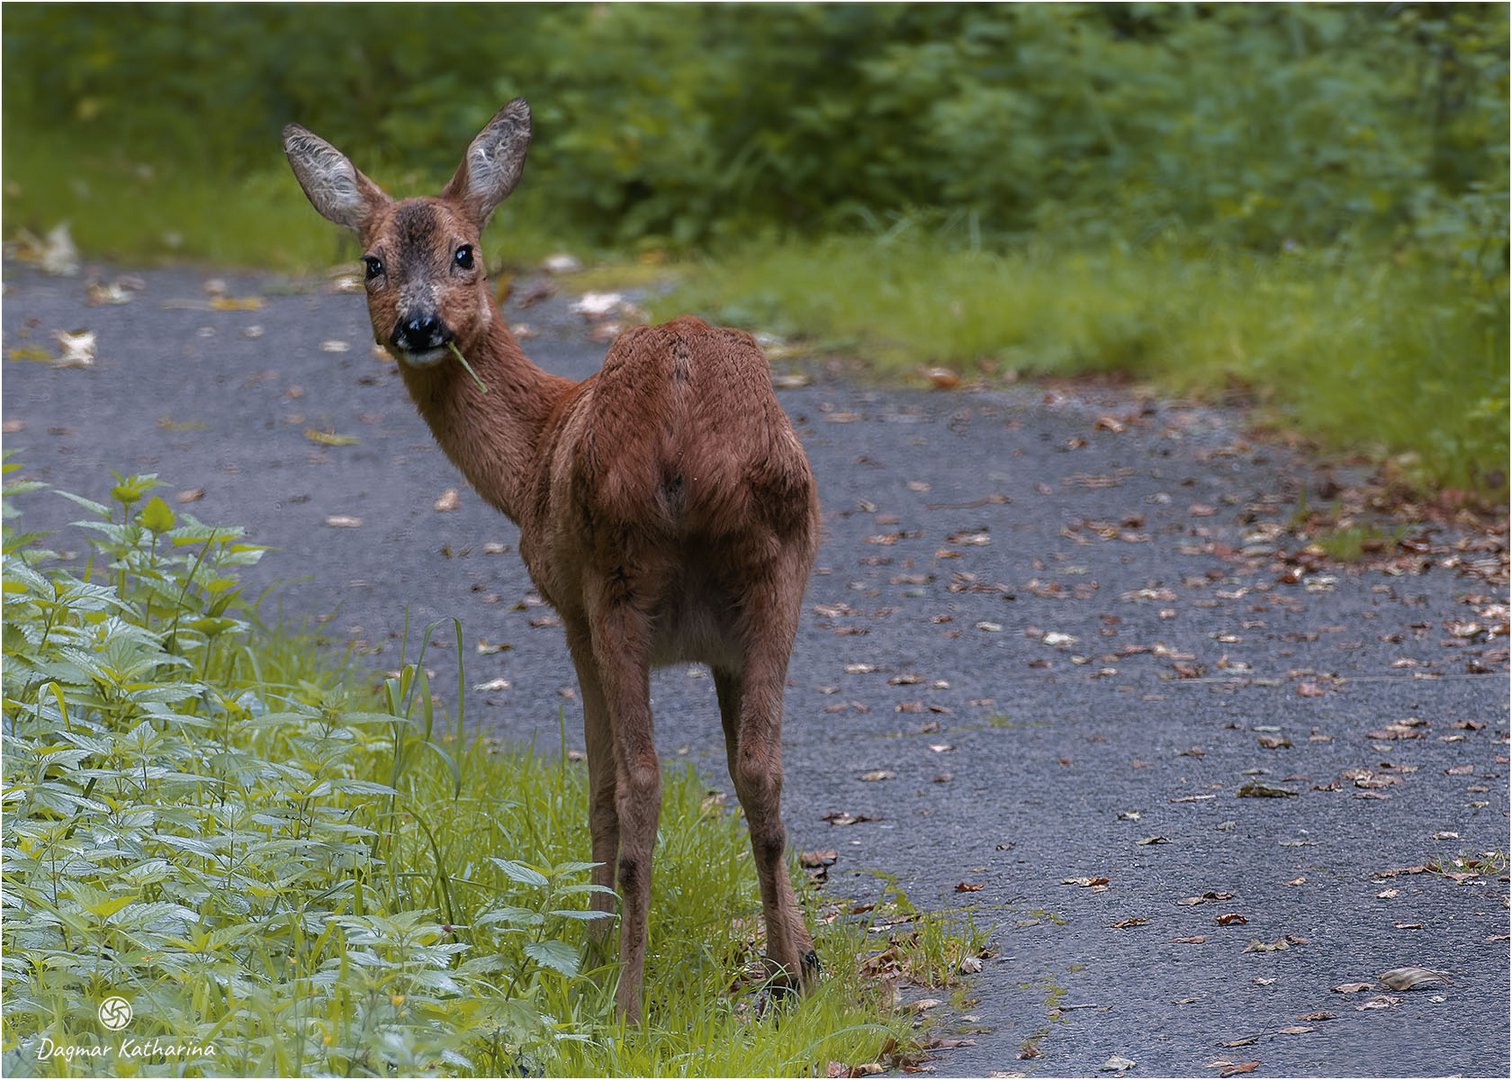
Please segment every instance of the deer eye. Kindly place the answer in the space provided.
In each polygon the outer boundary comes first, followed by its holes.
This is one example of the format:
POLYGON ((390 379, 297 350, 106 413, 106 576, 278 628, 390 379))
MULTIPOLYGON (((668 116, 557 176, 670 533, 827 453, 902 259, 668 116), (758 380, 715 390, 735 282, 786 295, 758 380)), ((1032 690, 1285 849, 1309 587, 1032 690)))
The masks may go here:
POLYGON ((454 254, 454 262, 457 267, 464 270, 470 270, 474 268, 474 255, 472 246, 464 244, 458 247, 454 254))
POLYGON ((364 256, 362 260, 364 264, 365 268, 366 279, 370 281, 380 276, 384 271, 384 265, 381 259, 374 256, 364 256))

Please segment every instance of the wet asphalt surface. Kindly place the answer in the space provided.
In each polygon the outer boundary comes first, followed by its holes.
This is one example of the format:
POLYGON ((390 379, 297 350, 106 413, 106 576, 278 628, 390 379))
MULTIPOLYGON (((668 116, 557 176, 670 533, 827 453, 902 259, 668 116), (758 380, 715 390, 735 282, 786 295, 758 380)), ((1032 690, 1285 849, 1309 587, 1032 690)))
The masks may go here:
MULTIPOLYGON (((972 1040, 928 1058, 940 1075, 1093 1075, 1114 1055, 1134 1061, 1129 1075, 1214 1075, 1256 1061, 1253 1075, 1508 1075, 1508 681, 1505 597, 1495 545, 1443 530, 1384 569, 1286 561, 1307 542, 1285 528, 1316 473, 1287 449, 1246 441, 1234 414, 1113 392, 1026 385, 949 392, 874 388, 819 374, 811 385, 779 391, 820 477, 826 532, 793 659, 787 700, 785 816, 794 848, 837 851, 826 894, 874 900, 886 875, 921 909, 966 911, 992 934, 993 953, 940 1033, 972 1040), (1445 971, 1453 982, 1401 993, 1374 983, 1380 973, 1410 964, 1445 971), (1252 782, 1295 794, 1241 798, 1252 782)), ((108 498, 110 470, 159 472, 172 492, 203 490, 184 510, 210 523, 239 523, 273 550, 249 576, 250 590, 279 585, 264 612, 319 619, 338 646, 354 640, 391 666, 408 608, 413 645, 428 622, 461 618, 470 687, 505 678, 509 690, 471 691, 468 724, 555 750, 564 709, 570 749, 581 746, 571 666, 548 609, 534 605, 511 525, 467 489, 412 410, 393 365, 374 357, 361 296, 228 273, 225 297, 261 300, 256 310, 215 310, 196 269, 147 271, 126 305, 86 306, 85 277, 58 279, 7 263, 4 294, 3 443, 30 476, 95 499, 108 498), (18 347, 56 350, 54 330, 95 330, 99 359, 85 370, 11 358, 18 347), (356 436, 352 445, 324 446, 306 432, 356 436), (460 492, 455 511, 434 509, 448 488, 460 492), (479 655, 479 640, 512 647, 479 655)), ((671 667, 653 681, 658 744, 667 760, 695 760, 716 787, 727 788, 711 682, 700 670, 671 667)), ((525 351, 550 371, 586 377, 605 353, 561 296, 509 315, 536 330, 525 351)), ((23 502, 28 527, 60 527, 81 515, 65 499, 35 494, 23 502)), ((450 623, 427 655, 441 688, 456 684, 450 623)))

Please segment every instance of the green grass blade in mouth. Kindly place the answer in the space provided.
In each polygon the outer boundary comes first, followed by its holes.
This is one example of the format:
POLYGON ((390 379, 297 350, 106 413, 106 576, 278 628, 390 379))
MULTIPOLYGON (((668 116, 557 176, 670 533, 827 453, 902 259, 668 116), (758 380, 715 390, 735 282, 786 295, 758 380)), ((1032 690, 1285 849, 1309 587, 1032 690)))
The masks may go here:
POLYGON ((454 341, 448 341, 448 346, 479 388, 485 394, 489 392, 489 387, 481 379, 457 347, 454 341))

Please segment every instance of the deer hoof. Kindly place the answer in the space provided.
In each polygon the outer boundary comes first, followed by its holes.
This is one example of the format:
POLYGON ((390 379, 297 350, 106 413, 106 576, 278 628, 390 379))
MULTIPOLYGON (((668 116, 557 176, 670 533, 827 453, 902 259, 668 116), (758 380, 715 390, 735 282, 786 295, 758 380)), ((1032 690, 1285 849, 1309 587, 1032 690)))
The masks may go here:
POLYGON ((816 951, 810 949, 800 958, 803 982, 807 984, 818 978, 822 972, 822 966, 816 951))

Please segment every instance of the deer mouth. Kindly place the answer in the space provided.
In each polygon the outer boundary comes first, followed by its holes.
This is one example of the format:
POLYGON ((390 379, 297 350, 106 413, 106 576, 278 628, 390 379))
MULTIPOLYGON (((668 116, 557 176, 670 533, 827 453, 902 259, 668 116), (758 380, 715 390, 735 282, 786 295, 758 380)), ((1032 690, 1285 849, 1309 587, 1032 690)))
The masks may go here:
POLYGON ((449 339, 447 344, 416 351, 397 344, 390 344, 390 350, 402 364, 416 368, 426 368, 438 365, 450 357, 449 339))

